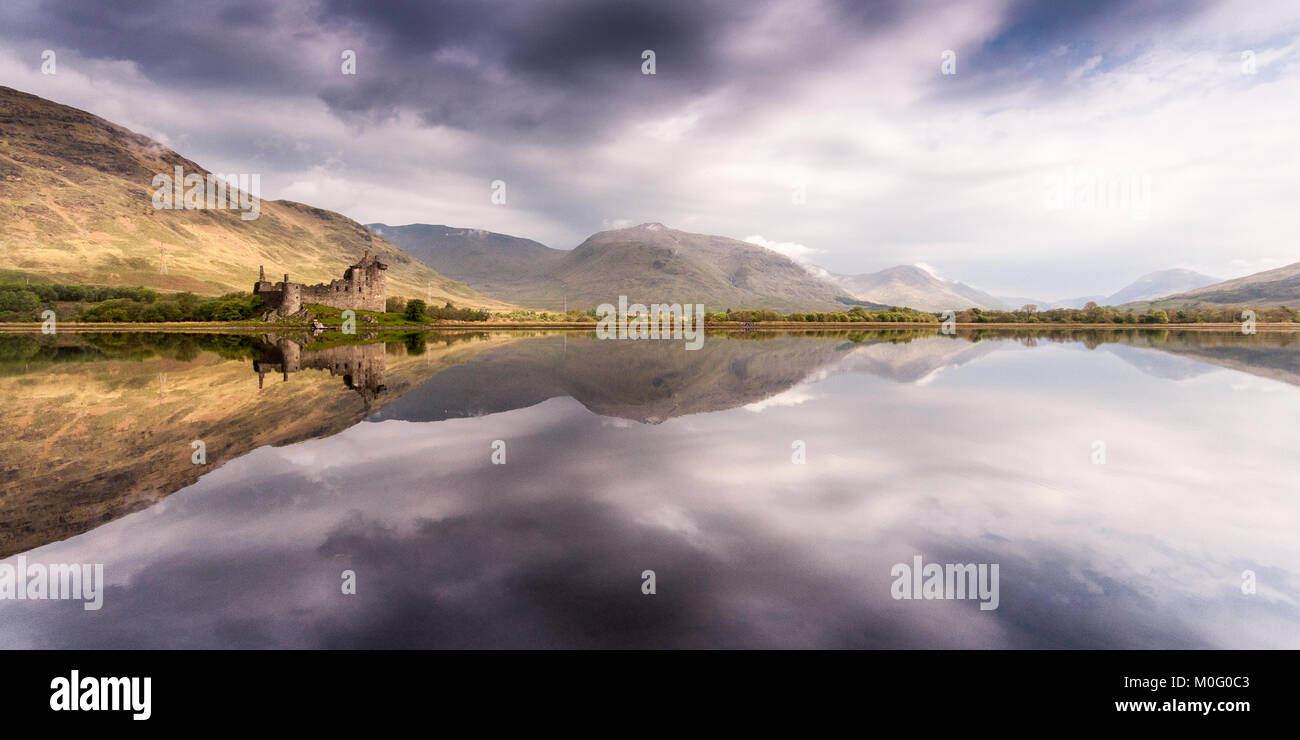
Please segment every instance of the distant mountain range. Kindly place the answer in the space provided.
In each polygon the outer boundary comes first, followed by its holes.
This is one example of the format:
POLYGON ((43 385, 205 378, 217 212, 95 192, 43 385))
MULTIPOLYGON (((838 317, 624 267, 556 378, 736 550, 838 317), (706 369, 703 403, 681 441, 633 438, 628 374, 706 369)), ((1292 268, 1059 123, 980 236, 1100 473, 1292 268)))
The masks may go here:
POLYGON ((1095 302, 1099 305, 1114 305, 1164 296, 1216 283, 1220 279, 1183 269, 1169 269, 1144 275, 1113 294, 1085 296, 1055 301, 1013 296, 996 296, 959 282, 944 280, 919 267, 913 266, 898 266, 868 274, 847 276, 833 275, 834 279, 857 297, 892 305, 905 305, 927 311, 958 310, 970 308, 1009 310, 1033 304, 1041 310, 1060 308, 1081 308, 1089 302, 1095 302))
POLYGON ((1116 306, 1134 301, 1152 299, 1217 283, 1222 279, 1181 268, 1174 268, 1145 274, 1114 293, 1107 295, 1092 295, 1046 302, 1027 299, 1005 299, 1015 307, 1019 307, 1027 303, 1037 304, 1040 309, 1065 308, 1082 308, 1091 301, 1103 306, 1116 306))
POLYGON ((574 250, 557 250, 532 240, 475 229, 419 224, 396 226, 378 223, 367 226, 441 273, 466 283, 477 290, 515 304, 549 309, 590 307, 626 295, 633 301, 687 300, 704 303, 709 310, 758 307, 781 311, 842 310, 855 302, 877 309, 898 305, 931 312, 968 309, 1013 310, 1032 304, 1040 310, 1083 307, 1091 301, 1104 306, 1167 307, 1205 305, 1300 305, 1300 264, 1226 282, 1191 270, 1176 268, 1147 273, 1113 293, 1052 300, 995 295, 958 281, 941 279, 920 266, 901 265, 866 274, 840 275, 816 266, 801 265, 763 246, 723 237, 683 232, 655 223, 596 233, 574 250))
POLYGON ((678 231, 655 222, 634 227, 598 232, 572 250, 556 250, 530 240, 478 230, 416 224, 402 226, 368 225, 436 270, 511 303, 554 310, 564 308, 591 308, 627 296, 630 302, 703 303, 707 310, 762 308, 784 312, 843 310, 856 303, 871 304, 853 298, 846 289, 811 273, 789 258, 765 247, 730 238, 678 231))
POLYGON ((312 283, 336 279, 368 249, 388 265, 389 292, 453 300, 462 305, 494 307, 507 305, 447 278, 350 219, 333 212, 290 201, 261 201, 259 217, 245 221, 238 210, 154 208, 155 174, 172 175, 179 166, 185 175, 208 176, 209 171, 149 138, 75 108, 0 86, 0 274, 12 279, 33 278, 65 283, 132 285, 210 295, 250 290, 263 264, 272 280, 288 272, 293 281, 312 283))
POLYGON ((1152 300, 1137 300, 1127 305, 1139 310, 1150 308, 1166 309, 1171 308, 1193 308, 1201 306, 1273 306, 1286 305, 1300 308, 1300 262, 1290 265, 1173 294, 1156 297, 1152 300))

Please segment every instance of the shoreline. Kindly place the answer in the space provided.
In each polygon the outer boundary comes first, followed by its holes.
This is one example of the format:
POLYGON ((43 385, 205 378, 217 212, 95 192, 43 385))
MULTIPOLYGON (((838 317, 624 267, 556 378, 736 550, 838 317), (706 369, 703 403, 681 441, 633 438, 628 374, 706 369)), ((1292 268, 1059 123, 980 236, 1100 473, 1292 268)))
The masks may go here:
MULTIPOLYGON (((191 322, 156 323, 86 323, 68 322, 58 324, 56 330, 83 333, 133 331, 251 333, 315 331, 308 325, 269 324, 262 326, 237 323, 191 322)), ((965 323, 957 322, 957 329, 1031 329, 1044 331, 1063 330, 1149 330, 1240 331, 1241 323, 1093 324, 1041 322, 989 322, 965 323)), ((942 326, 939 322, 727 322, 706 324, 705 331, 800 330, 908 329, 936 329, 942 326)), ((393 325, 357 327, 358 332, 475 330, 498 331, 525 329, 596 330, 598 322, 445 322, 423 325, 393 325)), ((42 322, 0 323, 0 333, 41 333, 42 322)), ((1300 332, 1300 323, 1258 322, 1255 327, 1256 332, 1265 331, 1300 332)), ((338 332, 338 326, 326 326, 326 332, 338 332)))

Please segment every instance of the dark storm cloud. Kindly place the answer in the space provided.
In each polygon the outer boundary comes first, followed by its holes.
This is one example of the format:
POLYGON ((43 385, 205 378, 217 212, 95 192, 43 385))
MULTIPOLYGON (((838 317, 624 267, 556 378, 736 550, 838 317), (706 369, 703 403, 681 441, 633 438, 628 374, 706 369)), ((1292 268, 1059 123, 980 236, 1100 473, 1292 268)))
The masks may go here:
POLYGON ((524 132, 549 138, 590 137, 595 131, 615 127, 629 116, 655 115, 685 98, 731 78, 719 42, 729 27, 752 15, 761 6, 698 2, 655 2, 481 3, 457 2, 375 4, 330 0, 323 5, 322 24, 339 34, 355 33, 364 38, 374 74, 355 80, 339 80, 322 91, 322 98, 337 112, 346 116, 383 117, 402 109, 414 109, 425 123, 478 131, 524 132), (656 53, 657 75, 641 75, 642 53, 648 49, 656 53))
MULTIPOLYGON (((153 81, 178 86, 243 91, 251 98, 313 92, 337 115, 351 121, 381 120, 409 110, 425 123, 484 133, 525 133, 551 143, 585 140, 622 129, 629 121, 663 116, 693 97, 725 85, 736 90, 740 100, 767 101, 857 43, 925 14, 927 5, 886 0, 841 0, 808 7, 760 58, 733 59, 727 42, 777 3, 670 0, 532 2, 303 0, 280 4, 253 3, 197 4, 147 0, 133 3, 41 2, 8 18, 12 32, 60 46, 85 57, 132 60, 153 81), (338 68, 344 47, 358 51, 358 76, 342 77, 338 68), (641 75, 641 52, 656 51, 657 75, 641 75)), ((1187 15, 1187 3, 1116 0, 1063 4, 1025 0, 1012 5, 997 34, 979 49, 961 50, 966 95, 991 85, 1025 83, 1007 72, 1022 69, 1025 59, 1073 41, 1076 53, 1059 58, 1062 67, 1077 63, 1079 50, 1103 45, 1114 39, 1138 39, 1187 15)))
POLYGON ((251 99, 314 92, 345 120, 382 120, 402 110, 413 111, 426 123, 482 132, 525 132, 545 138, 587 138, 602 130, 617 130, 630 117, 647 118, 665 113, 689 98, 722 85, 769 94, 845 46, 835 40, 841 18, 856 34, 866 29, 880 31, 903 16, 898 2, 834 3, 831 24, 810 35, 795 27, 760 59, 730 60, 726 42, 767 9, 768 2, 702 2, 697 0, 526 2, 477 2, 466 0, 371 2, 328 0, 278 4, 185 4, 150 0, 126 4, 43 2, 8 18, 11 31, 90 58, 131 60, 151 81, 198 90, 244 91, 251 99), (339 53, 346 47, 358 53, 358 76, 344 78, 339 72, 339 53), (657 75, 641 75, 642 51, 656 52, 657 75))
POLYGON ((231 87, 247 89, 253 97, 289 87, 302 71, 290 48, 278 40, 282 33, 273 3, 187 3, 183 5, 163 0, 124 3, 47 1, 10 20, 8 32, 53 45, 56 49, 91 59, 129 60, 136 63, 147 77, 163 84, 200 88, 231 87))

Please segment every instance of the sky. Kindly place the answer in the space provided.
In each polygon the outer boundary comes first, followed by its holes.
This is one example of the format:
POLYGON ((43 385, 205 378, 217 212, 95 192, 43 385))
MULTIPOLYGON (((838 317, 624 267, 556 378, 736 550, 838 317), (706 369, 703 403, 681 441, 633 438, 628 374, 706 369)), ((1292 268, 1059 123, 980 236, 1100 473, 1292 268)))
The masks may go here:
POLYGON ((1048 300, 1114 292, 1145 272, 1181 266, 1226 279, 1299 261, 1300 5, 1295 2, 974 0, 947 3, 924 0, 491 0, 122 2, 7 0, 0 7, 0 83, 86 110, 155 138, 214 172, 261 173, 262 197, 291 199, 334 210, 363 223, 429 223, 487 229, 570 249, 594 232, 649 222, 752 241, 835 272, 852 274, 912 263, 996 294, 1048 300), (355 74, 343 74, 346 50, 355 52, 355 74), (54 52, 53 75, 41 71, 46 50, 54 52), (646 74, 646 50, 654 52, 654 74, 646 74))

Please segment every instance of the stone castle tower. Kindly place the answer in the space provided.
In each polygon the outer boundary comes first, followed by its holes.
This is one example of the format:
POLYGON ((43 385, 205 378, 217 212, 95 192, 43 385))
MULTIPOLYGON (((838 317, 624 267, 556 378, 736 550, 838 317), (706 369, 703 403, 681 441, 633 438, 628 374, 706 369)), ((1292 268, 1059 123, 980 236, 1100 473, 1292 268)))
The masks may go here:
POLYGON ((368 249, 359 262, 347 268, 342 279, 332 281, 328 284, 305 285, 289 282, 289 275, 285 273, 283 282, 273 284, 265 279, 264 267, 259 269, 259 279, 254 286, 253 293, 261 297, 268 309, 267 319, 286 317, 298 313, 305 304, 314 303, 335 308, 383 312, 386 305, 386 265, 370 255, 368 249))

